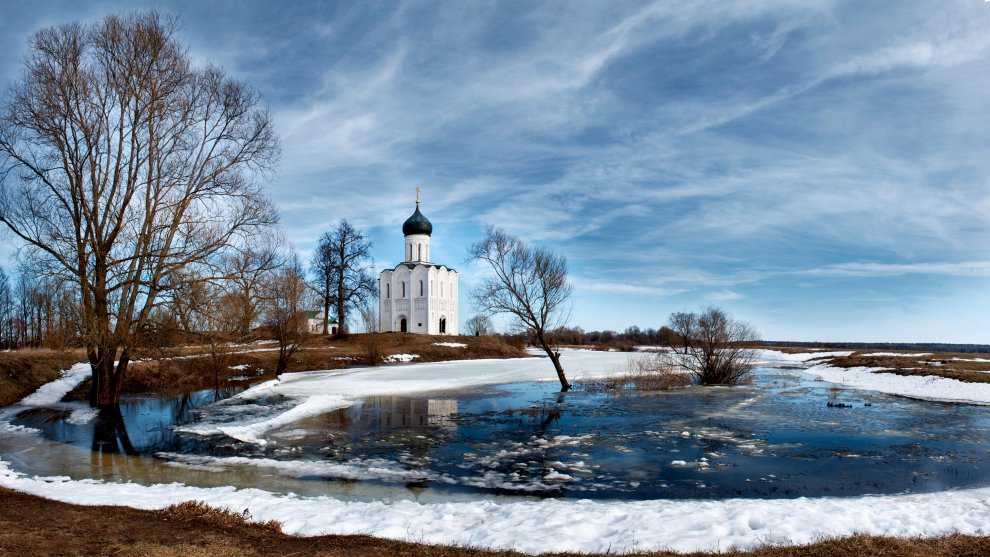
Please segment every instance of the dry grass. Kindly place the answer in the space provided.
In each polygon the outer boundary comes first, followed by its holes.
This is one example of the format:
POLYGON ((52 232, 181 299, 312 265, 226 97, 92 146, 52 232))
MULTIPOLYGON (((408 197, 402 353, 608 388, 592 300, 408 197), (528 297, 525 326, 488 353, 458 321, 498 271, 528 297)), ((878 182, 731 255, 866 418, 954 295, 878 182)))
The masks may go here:
MULTIPOLYGON (((70 505, 0 488, 0 555, 131 556, 153 557, 299 555, 313 556, 496 557, 521 557, 521 553, 402 542, 362 536, 322 536, 305 538, 283 535, 271 524, 250 523, 238 514, 212 509, 200 503, 188 503, 157 511, 146 511, 122 507, 70 505)), ((808 545, 784 547, 770 545, 747 551, 726 549, 719 553, 693 552, 685 557, 854 557, 867 556, 890 557, 990 556, 990 538, 954 534, 936 538, 895 538, 860 535, 846 538, 824 539, 808 545)), ((663 551, 630 554, 639 557, 669 557, 686 555, 663 551)), ((573 552, 557 556, 578 557, 573 552)))
MULTIPOLYGON (((990 383, 990 361, 966 361, 980 358, 990 360, 990 356, 977 354, 936 353, 924 356, 873 356, 867 355, 878 351, 857 351, 848 356, 821 358, 817 360, 841 368, 860 367, 882 368, 882 372, 908 376, 936 376, 974 383, 990 383)), ((913 352, 902 352, 907 355, 913 352)))
POLYGON ((662 391, 686 387, 691 384, 691 377, 674 366, 670 360, 662 357, 661 353, 652 353, 629 358, 629 369, 623 373, 614 374, 606 379, 589 382, 592 386, 606 390, 662 391))
POLYGON ((282 524, 274 520, 263 522, 252 522, 249 513, 238 513, 230 510, 213 507, 202 501, 188 501, 178 504, 172 505, 161 510, 155 511, 158 517, 168 522, 187 524, 192 523, 226 529, 232 529, 250 525, 265 530, 281 533, 282 524))
MULTIPOLYGON (((166 349, 149 349, 135 354, 125 376, 123 391, 130 394, 157 393, 172 395, 199 390, 241 385, 274 377, 277 359, 277 347, 269 344, 245 344, 226 347, 219 361, 209 357, 209 347, 192 345, 166 349)), ((418 354, 417 363, 462 359, 526 357, 524 351, 503 341, 503 337, 460 337, 391 333, 372 334, 354 334, 342 339, 324 337, 315 335, 308 338, 293 356, 287 371, 302 371, 346 368, 355 365, 367 365, 373 351, 377 363, 391 354, 418 354), (461 343, 466 347, 437 346, 436 343, 461 343)), ((57 378, 60 371, 86 359, 83 350, 60 352, 49 350, 25 349, 11 352, 0 352, 0 405, 13 404, 42 385, 57 378)), ((89 384, 87 380, 68 397, 82 401, 88 396, 89 384)))
POLYGON ((35 391, 39 386, 54 380, 59 377, 61 371, 66 370, 74 364, 86 360, 83 350, 65 351, 58 351, 43 349, 23 349, 9 352, 0 352, 0 406, 12 404, 35 391))

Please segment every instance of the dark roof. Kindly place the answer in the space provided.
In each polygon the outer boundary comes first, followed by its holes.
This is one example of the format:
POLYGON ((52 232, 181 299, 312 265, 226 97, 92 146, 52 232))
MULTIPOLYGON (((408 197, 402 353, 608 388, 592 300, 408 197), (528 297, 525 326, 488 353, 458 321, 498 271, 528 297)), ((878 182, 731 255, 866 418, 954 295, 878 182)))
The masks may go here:
POLYGON ((401 262, 392 270, 396 270, 403 265, 411 270, 421 265, 438 269, 445 268, 449 271, 456 272, 456 270, 445 265, 440 264, 417 262, 401 262))
POLYGON ((428 235, 432 235, 432 224, 420 211, 418 202, 417 202, 415 211, 405 222, 402 229, 404 235, 423 234, 428 235))

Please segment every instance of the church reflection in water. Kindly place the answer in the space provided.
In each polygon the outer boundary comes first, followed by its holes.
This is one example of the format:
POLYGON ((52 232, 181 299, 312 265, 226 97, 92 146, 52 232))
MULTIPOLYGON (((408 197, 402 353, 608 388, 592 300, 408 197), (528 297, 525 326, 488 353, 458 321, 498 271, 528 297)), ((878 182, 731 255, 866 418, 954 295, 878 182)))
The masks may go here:
POLYGON ((453 418, 459 409, 457 400, 431 399, 414 399, 394 396, 366 397, 363 402, 362 412, 364 419, 372 421, 378 430, 384 431, 394 429, 422 427, 435 427, 449 429, 456 429, 456 423, 453 418))

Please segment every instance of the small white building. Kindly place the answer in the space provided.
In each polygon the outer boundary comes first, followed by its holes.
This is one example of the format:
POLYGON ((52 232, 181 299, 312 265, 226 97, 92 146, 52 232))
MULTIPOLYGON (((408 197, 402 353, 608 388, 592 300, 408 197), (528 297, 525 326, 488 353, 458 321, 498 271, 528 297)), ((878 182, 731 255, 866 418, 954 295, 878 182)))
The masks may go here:
MULTIPOLYGON (((307 332, 314 334, 322 334, 323 329, 324 311, 306 311, 307 332)), ((337 318, 331 315, 329 318, 328 330, 328 334, 332 336, 336 335, 338 331, 337 318)))
POLYGON ((458 273, 444 265, 430 262, 430 244, 432 224, 419 210, 419 197, 417 188, 416 210, 403 224, 404 244, 404 261, 392 269, 383 270, 380 274, 379 289, 381 331, 389 332, 407 332, 437 335, 458 335, 458 273))

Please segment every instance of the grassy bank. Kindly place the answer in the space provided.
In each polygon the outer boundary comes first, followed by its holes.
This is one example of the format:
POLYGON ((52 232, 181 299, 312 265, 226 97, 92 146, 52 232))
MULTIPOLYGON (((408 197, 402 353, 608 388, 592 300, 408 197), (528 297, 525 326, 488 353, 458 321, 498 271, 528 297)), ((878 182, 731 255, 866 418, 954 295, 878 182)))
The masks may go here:
POLYGON ((9 352, 0 352, 0 406, 12 404, 35 391, 39 387, 58 378, 62 370, 66 370, 74 364, 86 360, 83 350, 65 351, 58 351, 42 349, 23 349, 9 352))
MULTIPOLYGON (((122 507, 93 507, 70 505, 0 488, 0 555, 132 556, 165 557, 292 555, 323 556, 496 557, 522 556, 515 552, 491 551, 391 541, 365 536, 343 536, 295 537, 282 534, 274 524, 254 524, 246 522, 238 513, 225 512, 194 504, 185 504, 158 511, 146 511, 122 507)), ((957 535, 929 539, 909 539, 863 536, 824 540, 810 545, 791 547, 764 547, 751 551, 724 550, 719 553, 694 553, 690 556, 779 557, 855 557, 859 556, 902 557, 978 556, 990 555, 990 538, 957 535)), ((669 552, 650 552, 635 555, 657 557, 684 555, 669 552)))
MULTIPOLYGON (((241 385, 273 377, 277 359, 277 346, 265 342, 213 347, 201 345, 137 351, 125 377, 124 392, 128 394, 158 393, 171 395, 205 389, 241 385)), ((313 336, 306 339, 292 357, 288 372, 346 368, 358 365, 365 365, 398 354, 416 354, 415 363, 464 359, 525 357, 526 353, 519 347, 508 344, 499 337, 448 337, 395 333, 383 333, 377 335, 355 334, 342 339, 313 336)), ((86 359, 83 350, 61 351, 26 349, 11 352, 0 352, 0 405, 12 404, 59 376, 60 371, 86 359)), ((88 381, 72 392, 69 397, 79 400, 87 398, 88 381)))
POLYGON ((812 362, 819 362, 842 368, 861 367, 879 368, 881 372, 909 376, 935 376, 973 383, 990 383, 990 357, 978 354, 952 353, 921 353, 901 351, 884 352, 870 351, 856 351, 847 356, 833 357, 824 357, 812 360, 812 362))

